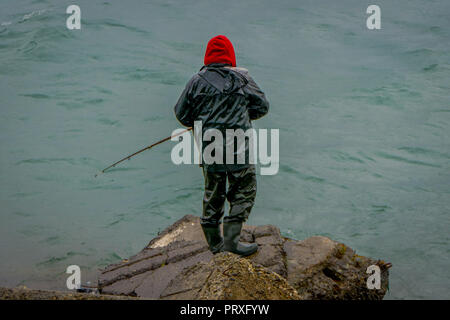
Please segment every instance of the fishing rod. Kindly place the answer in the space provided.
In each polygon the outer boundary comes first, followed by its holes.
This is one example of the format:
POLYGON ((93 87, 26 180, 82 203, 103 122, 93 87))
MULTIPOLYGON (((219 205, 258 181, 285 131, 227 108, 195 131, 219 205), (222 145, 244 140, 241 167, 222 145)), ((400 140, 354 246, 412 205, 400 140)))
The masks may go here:
POLYGON ((171 139, 174 137, 179 136, 193 129, 190 126, 189 128, 171 136, 165 138, 159 141, 140 150, 116 162, 102 170, 98 174, 94 174, 96 178, 99 174, 102 174, 109 169, 126 160, 128 160, 134 156, 142 152, 162 143, 171 139))

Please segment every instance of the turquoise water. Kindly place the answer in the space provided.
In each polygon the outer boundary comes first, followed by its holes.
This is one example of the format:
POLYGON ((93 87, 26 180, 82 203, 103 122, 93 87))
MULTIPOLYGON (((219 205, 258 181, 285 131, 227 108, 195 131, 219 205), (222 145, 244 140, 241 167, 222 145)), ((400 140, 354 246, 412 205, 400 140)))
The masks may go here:
POLYGON ((346 243, 359 253, 393 262, 388 299, 450 298, 450 223, 450 3, 446 1, 376 1, 381 8, 382 30, 369 31, 366 27, 366 1, 119 1, 77 1, 82 13, 81 31, 66 30, 66 8, 72 1, 3 1, 0 6, 0 192, 0 286, 24 285, 40 288, 64 288, 66 266, 77 263, 82 269, 82 281, 94 280, 98 268, 138 252, 162 229, 186 214, 200 215, 203 184, 201 171, 195 166, 174 166, 170 160, 171 142, 165 143, 94 179, 97 171, 126 155, 169 135, 179 125, 173 115, 173 106, 186 82, 201 66, 207 40, 217 34, 226 34, 235 45, 238 65, 248 68, 271 102, 271 114, 255 123, 258 128, 280 128, 280 171, 276 176, 259 176, 257 203, 248 223, 278 225, 285 236, 301 239, 318 234, 346 243))

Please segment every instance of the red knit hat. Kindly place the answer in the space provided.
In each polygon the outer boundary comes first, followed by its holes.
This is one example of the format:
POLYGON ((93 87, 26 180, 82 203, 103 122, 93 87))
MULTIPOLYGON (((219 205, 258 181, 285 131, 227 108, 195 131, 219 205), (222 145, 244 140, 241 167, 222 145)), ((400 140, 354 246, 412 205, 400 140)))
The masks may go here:
POLYGON ((234 67, 236 67, 236 59, 234 49, 232 44, 226 36, 222 35, 219 35, 214 37, 208 42, 205 54, 204 60, 204 64, 207 65, 214 63, 223 63, 230 64, 234 67))

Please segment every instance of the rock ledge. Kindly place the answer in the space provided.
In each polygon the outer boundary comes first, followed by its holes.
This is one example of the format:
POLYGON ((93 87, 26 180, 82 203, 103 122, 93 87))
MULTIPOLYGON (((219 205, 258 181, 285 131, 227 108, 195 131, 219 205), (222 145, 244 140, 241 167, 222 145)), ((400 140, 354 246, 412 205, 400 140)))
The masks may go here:
POLYGON ((213 256, 208 249, 200 224, 200 218, 190 215, 186 215, 165 230, 136 255, 104 269, 98 279, 98 286, 101 293, 153 299, 317 299, 382 299, 387 291, 390 263, 357 255, 354 250, 343 244, 321 236, 316 236, 300 241, 282 237, 278 228, 272 225, 258 226, 244 226, 240 241, 258 243, 258 252, 246 258, 242 258, 230 253, 221 253, 213 256), (371 265, 378 265, 381 271, 381 289, 367 289, 367 268, 371 265))

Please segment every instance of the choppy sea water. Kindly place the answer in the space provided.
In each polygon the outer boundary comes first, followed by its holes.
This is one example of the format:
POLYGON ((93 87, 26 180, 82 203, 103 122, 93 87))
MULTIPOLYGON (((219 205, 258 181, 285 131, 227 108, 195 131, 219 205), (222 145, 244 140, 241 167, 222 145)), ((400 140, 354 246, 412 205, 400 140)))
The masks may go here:
POLYGON ((285 236, 301 239, 314 235, 323 235, 345 243, 362 254, 392 262, 388 299, 450 298, 450 243, 449 239, 450 189, 450 3, 446 1, 376 1, 381 8, 382 30, 369 31, 366 27, 366 9, 370 2, 355 1, 80 1, 82 30, 66 29, 66 8, 72 1, 21 1, 3 0, 0 6, 0 285, 64 289, 67 265, 76 264, 82 268, 82 281, 94 280, 97 269, 138 252, 161 230, 186 214, 200 215, 203 186, 202 174, 197 166, 174 166, 170 160, 172 142, 165 143, 94 179, 94 174, 116 160, 170 134, 179 125, 173 115, 173 106, 186 82, 201 66, 207 40, 217 34, 226 34, 235 45, 238 65, 247 68, 266 93, 271 103, 270 115, 255 123, 257 128, 280 128, 280 170, 276 176, 259 176, 257 202, 249 220, 249 224, 276 224, 285 236))

